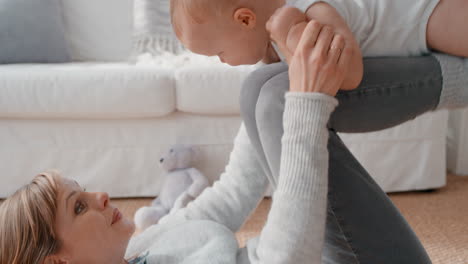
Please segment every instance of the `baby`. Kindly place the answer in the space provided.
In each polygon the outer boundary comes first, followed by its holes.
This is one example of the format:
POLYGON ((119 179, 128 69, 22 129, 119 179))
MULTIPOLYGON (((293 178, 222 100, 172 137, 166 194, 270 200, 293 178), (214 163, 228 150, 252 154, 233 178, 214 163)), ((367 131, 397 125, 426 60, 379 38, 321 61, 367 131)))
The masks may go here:
POLYGON ((346 45, 350 45, 353 55, 349 70, 341 89, 348 90, 356 88, 362 79, 363 69, 362 56, 399 56, 420 55, 426 53, 431 49, 458 56, 468 57, 468 28, 465 24, 464 19, 468 13, 468 1, 462 0, 311 0, 171 0, 171 19, 177 36, 186 48, 195 53, 210 56, 218 56, 222 62, 232 65, 254 64, 260 61, 271 63, 284 59, 288 60, 292 55, 307 21, 316 20, 317 36, 322 28, 335 30, 335 36, 344 38, 346 45), (281 47, 285 54, 281 54, 272 39, 281 47), (326 24, 331 27, 321 27, 326 24), (287 4, 295 7, 285 6, 287 4))

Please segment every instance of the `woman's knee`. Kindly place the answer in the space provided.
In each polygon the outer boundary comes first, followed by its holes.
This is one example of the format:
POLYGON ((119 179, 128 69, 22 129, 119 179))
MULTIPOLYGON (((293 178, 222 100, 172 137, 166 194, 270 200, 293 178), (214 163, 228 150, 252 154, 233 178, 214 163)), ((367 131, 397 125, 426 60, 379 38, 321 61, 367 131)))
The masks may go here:
POLYGON ((255 110, 260 92, 265 84, 272 78, 278 74, 282 72, 287 71, 287 65, 284 63, 276 63, 274 64, 267 65, 258 69, 253 72, 247 77, 243 83, 240 95, 240 104, 241 114, 244 120, 252 118, 255 118, 255 110))
POLYGON ((256 123, 260 133, 264 133, 260 130, 266 130, 267 133, 271 129, 281 129, 281 127, 272 127, 275 126, 282 125, 282 117, 284 110, 285 98, 285 94, 289 89, 289 81, 288 72, 286 71, 277 75, 266 82, 262 88, 258 97, 257 104, 255 110, 256 123))

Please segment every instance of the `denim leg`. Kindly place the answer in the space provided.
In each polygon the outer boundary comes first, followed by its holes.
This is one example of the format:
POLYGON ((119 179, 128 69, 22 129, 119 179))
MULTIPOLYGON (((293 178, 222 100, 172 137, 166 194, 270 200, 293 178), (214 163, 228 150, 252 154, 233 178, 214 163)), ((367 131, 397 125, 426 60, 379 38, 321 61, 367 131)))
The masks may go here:
POLYGON ((335 132, 331 132, 328 146, 329 154, 329 182, 328 205, 333 214, 334 220, 354 253, 358 263, 405 264, 411 264, 415 263, 422 264, 431 263, 426 251, 409 225, 388 197, 353 156, 335 132))
MULTIPOLYGON (((431 56, 409 58, 370 58, 364 60, 364 78, 361 84, 356 90, 339 92, 337 96, 339 103, 331 117, 329 126, 339 132, 368 132, 388 128, 412 119, 421 114, 436 108, 440 96, 442 84, 440 68, 436 59, 431 56)), ((249 91, 249 97, 241 96, 242 108, 250 111, 242 111, 243 120, 252 119, 260 131, 265 131, 254 141, 259 141, 266 156, 266 163, 275 177, 279 171, 279 157, 272 156, 268 153, 281 153, 281 146, 274 143, 280 142, 282 133, 277 134, 270 134, 266 132, 280 128, 282 132, 282 118, 278 119, 278 112, 284 112, 284 95, 289 89, 289 80, 287 67, 285 66, 276 68, 280 72, 275 76, 269 75, 264 83, 258 82, 244 88, 242 94, 247 87, 249 91), (255 108, 255 117, 251 114, 255 108), (250 103, 249 100, 254 100, 255 104, 250 103), (255 90, 255 96, 250 92, 255 90), (259 99, 253 99, 256 95, 259 99), (254 85, 260 86, 255 89, 254 85)), ((273 179, 272 186, 276 187, 276 181, 273 179)))
MULTIPOLYGON (((282 115, 284 107, 284 94, 288 89, 289 83, 287 69, 273 77, 269 76, 264 84, 256 83, 262 87, 256 89, 255 94, 243 92, 241 98, 242 108, 247 110, 242 112, 248 131, 250 130, 249 137, 253 138, 252 143, 259 153, 263 152, 266 159, 261 160, 270 170, 273 174, 272 187, 276 187, 275 183, 278 176, 281 147, 281 137, 283 133, 282 120, 282 115), (250 99, 251 105, 248 104, 246 98, 250 99), (256 145, 254 141, 261 141, 256 145)), ((334 203, 329 201, 325 242, 323 259, 323 263, 359 263, 360 259, 357 253, 361 253, 358 249, 362 249, 366 252, 365 245, 372 242, 372 238, 367 238, 362 244, 358 243, 351 244, 350 237, 345 236, 346 225, 340 226, 341 219, 348 217, 335 212, 331 207, 334 203)), ((416 250, 416 255, 425 256, 425 252, 411 230, 396 209, 389 210, 388 214, 398 221, 396 229, 409 229, 409 240, 408 244, 402 243, 409 250, 416 250)), ((412 88, 414 79, 398 79, 399 74, 391 75, 384 73, 380 78, 374 77, 374 82, 381 82, 382 87, 396 87, 401 89, 412 88), (398 80, 387 79, 387 77, 396 79, 398 80)), ((422 102, 418 100, 418 104, 424 105, 428 109, 433 109, 432 102, 436 105, 439 97, 441 84, 435 81, 425 81, 426 88, 435 91, 422 102)), ((419 57, 414 60, 422 64, 414 63, 413 59, 404 59, 401 63, 407 63, 417 69, 427 64, 427 58, 419 57)), ((386 196, 374 182, 380 192, 374 191, 377 196, 386 196)), ((438 64, 431 64, 431 69, 437 72, 438 64)), ((390 59, 379 59, 379 63, 385 64, 390 59)), ((359 230, 367 228, 364 224, 355 228, 359 230)), ((400 69, 405 73, 409 69, 395 68, 395 73, 400 69)), ((366 120, 366 116, 351 117, 366 120)), ((401 123, 405 121, 406 115, 402 115, 401 123)), ((398 100, 394 100, 395 107, 398 107, 398 100)), ((352 106, 348 105, 348 110, 353 111, 352 106)), ((433 78, 441 78, 436 73, 433 78)), ((386 228, 390 229, 393 227, 386 224, 386 228)), ((348 226, 355 224, 360 225, 359 222, 349 224, 348 226)), ((364 65, 370 65, 367 59, 364 65)), ((328 191, 333 193, 333 187, 328 191)), ((369 81, 362 84, 373 83, 369 81)), ((415 103, 417 112, 419 108, 415 103)), ((347 188, 344 183, 342 188, 347 188)), ((379 203, 375 209, 379 209, 379 203)), ((245 87, 254 88, 249 85, 245 87)), ((394 89, 397 94, 398 89, 394 89)))
MULTIPOLYGON (((241 96, 241 110, 248 135, 259 157, 259 161, 267 170, 270 175, 267 175, 273 188, 276 188, 277 177, 272 177, 270 168, 266 159, 267 152, 263 149, 265 145, 269 151, 281 144, 269 145, 274 141, 266 141, 270 143, 263 145, 260 141, 260 134, 257 126, 256 113, 257 104, 263 102, 259 102, 260 88, 251 86, 259 83, 249 80, 244 86, 241 96)), ((357 264, 354 252, 341 231, 336 220, 333 213, 328 206, 328 214, 326 223, 325 242, 323 257, 323 263, 327 263, 332 264, 336 263, 357 264)), ((272 134, 278 135, 279 141, 283 132, 282 122, 272 122, 272 124, 279 124, 280 128, 272 126, 272 134)), ((270 117, 276 116, 276 118, 282 120, 283 107, 275 108, 275 114, 270 117)), ((274 107, 278 104, 270 104, 274 107)), ((277 148, 277 151, 281 151, 281 148, 277 148)), ((280 97, 284 95, 283 90, 280 97)), ((270 78, 263 78, 264 81, 270 78)), ((287 74, 286 71, 281 74, 287 74)), ((280 152, 277 153, 279 157, 280 152)))
POLYGON ((283 134, 283 120, 282 115, 284 111, 285 98, 284 96, 290 87, 285 83, 289 84, 288 74, 287 70, 280 73, 266 82, 260 91, 255 111, 257 131, 259 139, 262 145, 267 164, 273 176, 273 180, 270 182, 273 188, 275 189, 277 185, 277 180, 280 169, 280 156, 276 154, 281 153, 281 138, 283 134))
POLYGON ((287 71, 287 64, 283 63, 275 63, 259 68, 247 77, 243 84, 240 96, 240 104, 241 114, 246 127, 247 134, 248 134, 252 144, 257 151, 257 157, 262 165, 262 167, 268 178, 271 179, 271 172, 268 166, 266 166, 267 163, 261 142, 258 136, 255 112, 260 92, 264 83, 281 72, 287 71))
MULTIPOLYGON (((371 179, 367 173, 347 149, 336 134, 332 131, 328 147, 330 154, 329 187, 325 238, 322 259, 323 263, 331 264, 344 263, 349 264, 360 263, 431 263, 425 251, 415 234, 396 208, 376 183, 371 179)), ((264 129, 265 122, 269 122, 273 119, 265 120, 260 119, 257 113, 257 136, 262 142, 262 150, 267 158, 275 157, 279 162, 281 151, 281 141, 275 142, 272 138, 281 140, 282 132, 282 123, 276 120, 282 120, 282 109, 275 107, 274 101, 266 107, 263 103, 262 91, 257 101, 257 108, 264 106, 264 112, 269 108, 270 118, 277 117, 268 130, 264 129), (274 128, 274 124, 280 125, 274 128)), ((271 172, 275 172, 276 168, 270 167, 271 172)), ((251 122, 246 122, 246 126, 250 126, 251 122)), ((277 180, 279 175, 272 177, 277 180)))
POLYGON ((423 57, 368 58, 364 59, 364 77, 360 85, 357 89, 349 91, 339 91, 336 97, 339 101, 339 105, 331 117, 329 126, 339 132, 369 132, 389 128, 415 118, 424 113, 436 109, 440 98, 442 87, 442 74, 440 66, 434 56, 421 56, 423 57))

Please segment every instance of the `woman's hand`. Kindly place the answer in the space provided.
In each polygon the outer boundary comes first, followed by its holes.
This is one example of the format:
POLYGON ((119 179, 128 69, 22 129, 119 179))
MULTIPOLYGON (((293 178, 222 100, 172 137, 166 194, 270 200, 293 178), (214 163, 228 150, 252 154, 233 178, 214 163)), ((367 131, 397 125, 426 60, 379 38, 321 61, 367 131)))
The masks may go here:
POLYGON ((343 36, 334 33, 333 27, 327 26, 323 26, 314 20, 307 23, 307 24, 291 59, 289 66, 290 91, 297 92, 317 92, 335 96, 342 84, 347 73, 352 55, 352 49, 345 42, 343 36))

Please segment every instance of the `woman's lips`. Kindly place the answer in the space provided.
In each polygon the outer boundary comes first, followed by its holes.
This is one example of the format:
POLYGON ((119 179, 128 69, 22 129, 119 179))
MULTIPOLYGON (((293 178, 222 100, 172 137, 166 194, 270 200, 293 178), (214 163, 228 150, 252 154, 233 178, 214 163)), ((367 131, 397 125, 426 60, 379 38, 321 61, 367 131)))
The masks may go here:
POLYGON ((122 218, 122 215, 120 211, 116 208, 115 208, 113 212, 113 216, 111 225, 112 225, 117 222, 122 218))

